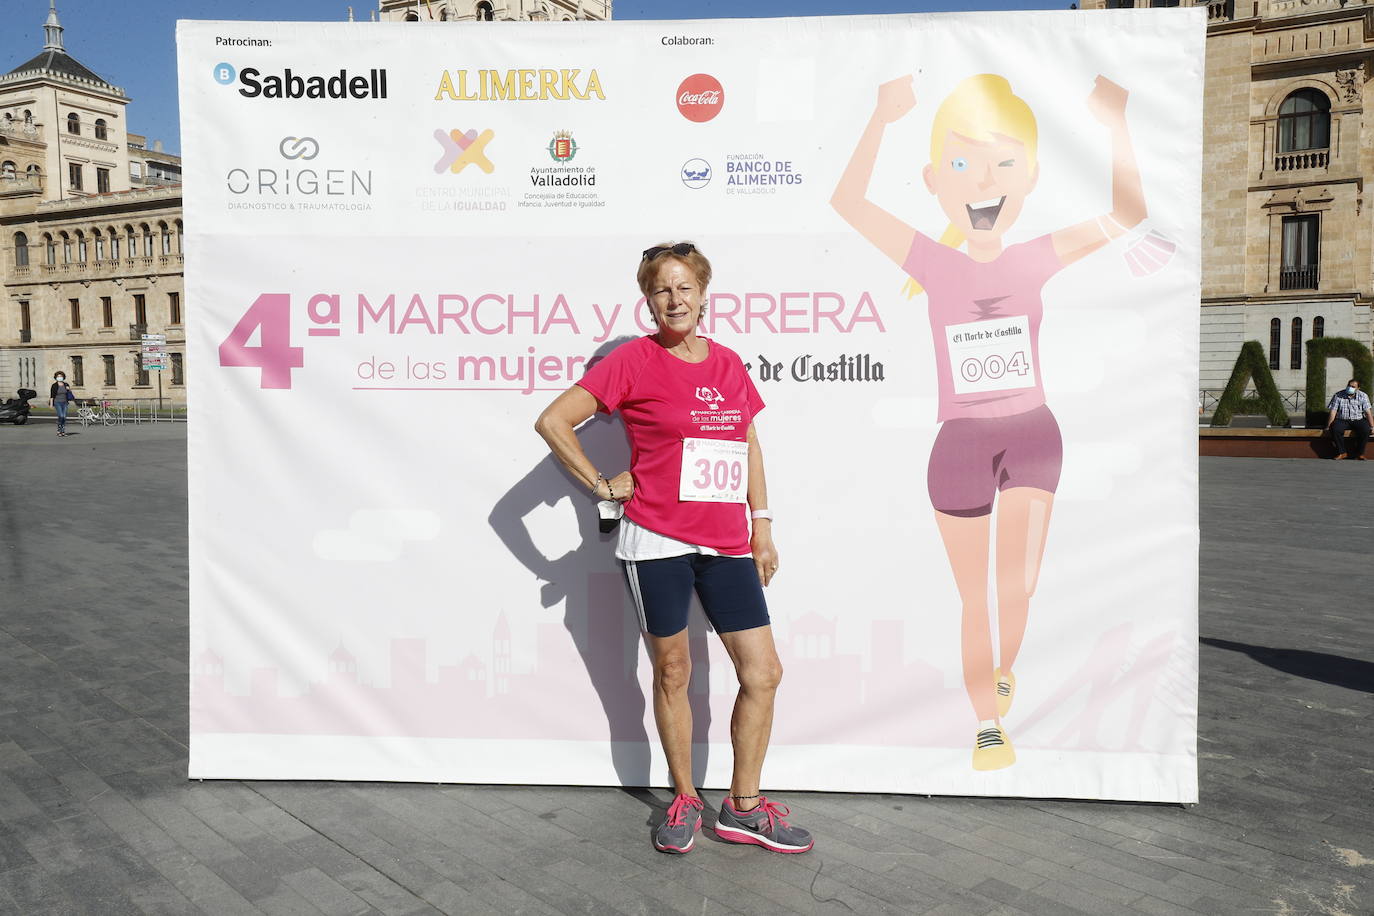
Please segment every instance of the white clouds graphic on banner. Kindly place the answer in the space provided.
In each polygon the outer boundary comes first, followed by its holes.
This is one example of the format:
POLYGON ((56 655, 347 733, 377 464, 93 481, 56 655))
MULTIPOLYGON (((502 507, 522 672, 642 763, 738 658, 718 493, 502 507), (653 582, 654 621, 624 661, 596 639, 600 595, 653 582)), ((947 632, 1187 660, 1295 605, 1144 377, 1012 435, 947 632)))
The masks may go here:
POLYGON ((325 529, 316 534, 313 543, 314 554, 323 559, 338 562, 393 562, 401 556, 407 541, 427 541, 438 537, 442 523, 436 513, 426 510, 357 510, 350 516, 348 527, 344 529, 325 529))

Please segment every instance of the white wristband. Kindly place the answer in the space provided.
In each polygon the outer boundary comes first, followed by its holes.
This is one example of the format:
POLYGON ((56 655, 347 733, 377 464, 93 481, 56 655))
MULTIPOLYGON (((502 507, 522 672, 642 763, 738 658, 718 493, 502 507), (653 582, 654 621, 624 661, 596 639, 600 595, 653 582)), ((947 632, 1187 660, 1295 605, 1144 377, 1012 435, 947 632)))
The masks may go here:
POLYGON ((772 521, 774 517, 770 509, 758 509, 751 512, 751 519, 764 519, 772 521))

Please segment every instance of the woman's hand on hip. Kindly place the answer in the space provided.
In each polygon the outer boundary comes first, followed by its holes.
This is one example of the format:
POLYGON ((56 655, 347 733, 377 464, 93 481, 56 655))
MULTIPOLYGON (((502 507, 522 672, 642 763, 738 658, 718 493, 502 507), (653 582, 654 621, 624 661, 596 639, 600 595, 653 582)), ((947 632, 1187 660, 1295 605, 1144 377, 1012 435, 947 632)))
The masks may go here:
POLYGON ((599 497, 609 484, 609 492, 606 497, 620 503, 629 502, 635 491, 635 485, 633 477, 629 471, 624 471, 612 478, 606 479, 599 483, 596 492, 599 497))
POLYGON ((771 535, 771 531, 764 530, 772 524, 767 522, 763 524, 756 524, 751 537, 751 553, 762 586, 768 586, 779 567, 778 551, 774 545, 771 535))

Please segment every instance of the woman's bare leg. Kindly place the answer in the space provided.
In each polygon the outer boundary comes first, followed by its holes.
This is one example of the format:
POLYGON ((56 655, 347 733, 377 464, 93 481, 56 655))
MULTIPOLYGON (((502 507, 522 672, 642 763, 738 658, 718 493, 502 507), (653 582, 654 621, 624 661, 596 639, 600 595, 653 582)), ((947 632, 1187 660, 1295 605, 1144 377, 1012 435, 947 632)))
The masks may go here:
POLYGON ((645 634, 653 665, 653 706, 657 728, 666 759, 675 794, 697 795, 692 772, 692 714, 688 696, 691 669, 688 630, 684 629, 673 636, 661 637, 645 634))
POLYGON ((757 806, 762 767, 769 743, 776 693, 782 674, 770 625, 753 628, 720 634, 723 643, 734 664, 740 688, 734 707, 731 723, 731 737, 734 757, 731 788, 732 804, 740 811, 757 806))
POLYGON ((1000 649, 1000 667, 1003 672, 1010 672, 1020 651, 1028 620, 1029 601, 1036 588, 1043 558, 1054 498, 1054 493, 1030 487, 1021 487, 1004 490, 998 497, 997 546, 997 603, 1000 649))
POLYGON ((935 516, 962 602, 961 649, 965 687, 978 721, 992 720, 997 717, 993 671, 992 645, 988 603, 987 582, 989 560, 990 516, 963 517, 950 515, 936 511, 935 516))

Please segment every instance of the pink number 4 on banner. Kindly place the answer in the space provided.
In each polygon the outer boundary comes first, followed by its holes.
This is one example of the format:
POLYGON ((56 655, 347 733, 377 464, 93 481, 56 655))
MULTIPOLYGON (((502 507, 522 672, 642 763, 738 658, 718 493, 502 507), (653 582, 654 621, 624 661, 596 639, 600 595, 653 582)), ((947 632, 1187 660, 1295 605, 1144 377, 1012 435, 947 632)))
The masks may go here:
POLYGON ((290 310, 290 294, 262 294, 252 304, 219 347, 220 366, 226 367, 257 368, 261 370, 260 387, 266 389, 290 389, 292 385, 291 370, 304 366, 304 349, 291 345, 290 310), (251 347, 249 343, 255 331, 260 331, 259 344, 251 347))

